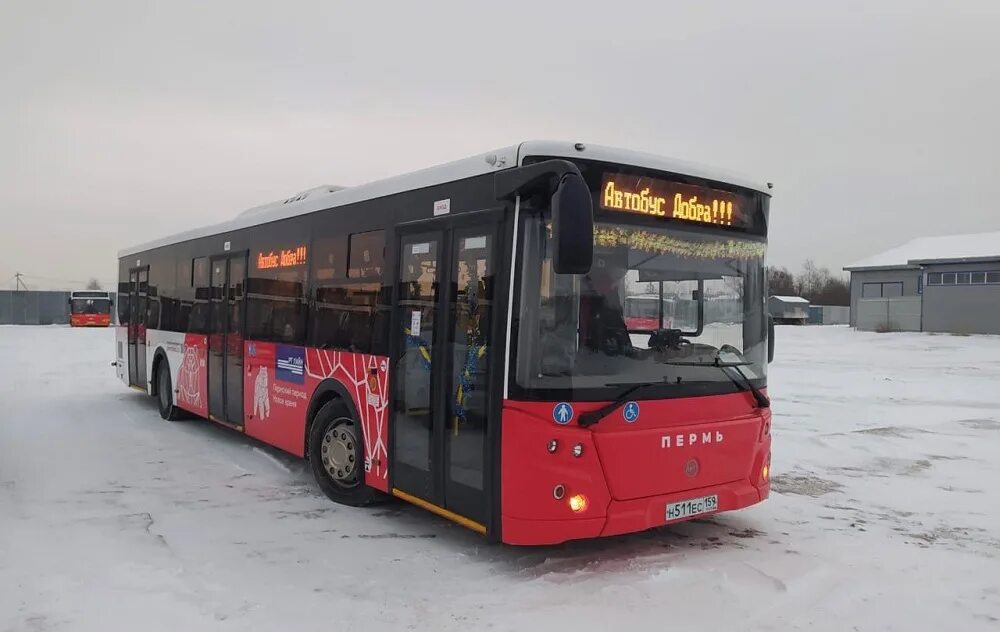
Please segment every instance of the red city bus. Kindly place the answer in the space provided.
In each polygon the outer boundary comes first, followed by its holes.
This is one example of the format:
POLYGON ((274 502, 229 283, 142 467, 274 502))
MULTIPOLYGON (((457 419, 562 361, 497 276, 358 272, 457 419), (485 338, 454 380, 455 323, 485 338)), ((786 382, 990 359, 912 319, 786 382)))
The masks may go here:
POLYGON ((247 211, 227 223, 190 231, 121 251, 116 364, 120 380, 157 398, 160 414, 170 420, 194 413, 309 460, 320 489, 334 501, 359 507, 388 494, 420 506, 498 541, 513 544, 543 544, 633 532, 758 503, 769 495, 771 413, 765 385, 772 338, 765 306, 765 255, 770 188, 652 155, 580 144, 532 141, 406 175, 350 188, 323 186, 247 211), (623 314, 628 297, 646 293, 651 283, 672 317, 636 323, 623 314), (725 296, 725 311, 713 306, 725 296))
POLYGON ((74 327, 109 327, 111 323, 112 300, 111 293, 106 291, 72 291, 69 299, 70 313, 70 325, 74 327))

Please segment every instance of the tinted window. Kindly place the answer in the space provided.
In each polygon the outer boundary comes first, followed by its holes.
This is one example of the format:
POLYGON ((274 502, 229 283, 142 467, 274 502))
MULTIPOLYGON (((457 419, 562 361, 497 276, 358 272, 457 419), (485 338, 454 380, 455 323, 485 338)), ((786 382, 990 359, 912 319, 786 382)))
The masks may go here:
POLYGON ((313 241, 312 264, 312 275, 315 280, 321 283, 328 282, 338 278, 344 278, 346 269, 347 249, 347 239, 342 235, 318 238, 313 241))
POLYGON ((290 241, 254 250, 250 254, 249 277, 247 281, 247 300, 246 337, 250 339, 298 344, 303 344, 305 340, 307 309, 305 292, 308 263, 308 251, 303 241, 290 241))
POLYGON ((377 306, 381 284, 370 283, 342 283, 315 288, 315 309, 311 330, 310 345, 322 348, 334 348, 356 352, 373 353, 373 335, 382 326, 375 321, 379 312, 377 306))
POLYGON ((942 283, 946 285, 952 285, 956 283, 956 273, 942 273, 942 283))
POLYGON ((126 281, 119 283, 118 288, 117 306, 118 312, 118 321, 120 325, 127 325, 129 322, 129 309, 130 305, 129 296, 129 283, 126 281))
POLYGON ((970 273, 966 272, 957 273, 957 284, 970 284, 970 273))
POLYGON ((384 230, 361 233, 357 233, 350 236, 349 253, 349 263, 348 276, 352 278, 381 278, 384 254, 384 230))
POLYGON ((1000 283, 1000 272, 990 272, 986 273, 986 283, 1000 283))
POLYGON ((927 273, 927 285, 940 285, 942 282, 942 273, 927 273))
POLYGON ((147 310, 147 327, 168 331, 176 331, 178 304, 176 286, 176 268, 175 249, 159 250, 156 255, 150 258, 149 278, 150 282, 147 310))
POLYGON ((189 287, 193 286, 193 260, 187 258, 187 257, 183 257, 177 262, 176 281, 177 287, 189 287))
POLYGON ((190 310, 190 314, 188 322, 188 331, 194 333, 208 333, 210 309, 209 301, 211 289, 210 284, 210 269, 208 257, 199 257, 192 260, 194 293, 194 300, 190 310))
POLYGON ((971 283, 976 284, 981 284, 985 282, 985 272, 975 272, 971 274, 971 283))

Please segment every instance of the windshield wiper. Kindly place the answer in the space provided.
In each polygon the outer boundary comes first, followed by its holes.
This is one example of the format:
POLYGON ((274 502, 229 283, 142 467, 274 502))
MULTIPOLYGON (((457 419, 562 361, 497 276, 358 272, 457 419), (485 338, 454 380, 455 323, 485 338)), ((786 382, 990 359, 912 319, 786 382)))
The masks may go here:
MULTIPOLYGON (((734 371, 742 378, 745 389, 751 392, 759 408, 770 408, 770 399, 765 395, 754 385, 750 379, 738 366, 745 366, 753 363, 747 362, 743 362, 737 365, 735 363, 732 367, 734 371)), ((714 360, 716 364, 720 364, 721 354, 724 352, 732 353, 738 356, 743 356, 742 352, 730 345, 724 344, 719 349, 715 356, 714 360)), ((739 387, 739 382, 730 374, 723 369, 733 382, 739 387)))
POLYGON ((628 397, 640 390, 651 386, 664 384, 665 380, 655 382, 639 383, 624 390, 611 402, 597 409, 587 412, 581 414, 578 419, 578 425, 582 427, 588 427, 599 422, 609 414, 627 402, 628 397))
POLYGON ((752 363, 720 363, 717 358, 713 366, 718 366, 737 387, 750 392, 757 404, 757 408, 770 408, 770 399, 761 392, 759 388, 754 385, 750 379, 739 367, 748 365, 752 363), (731 369, 742 378, 742 382, 732 375, 727 369, 731 369))
POLYGON ((748 361, 732 362, 722 362, 717 355, 712 362, 663 361, 659 363, 674 366, 699 366, 719 368, 740 390, 750 392, 759 408, 770 408, 770 399, 759 390, 739 367, 752 365, 753 363, 748 361), (729 370, 731 368, 742 380, 736 378, 729 370))

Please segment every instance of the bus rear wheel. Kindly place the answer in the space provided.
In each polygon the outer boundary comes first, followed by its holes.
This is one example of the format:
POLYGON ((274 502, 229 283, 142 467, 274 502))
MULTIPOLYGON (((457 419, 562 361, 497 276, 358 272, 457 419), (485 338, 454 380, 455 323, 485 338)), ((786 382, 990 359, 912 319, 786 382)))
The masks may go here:
POLYGON ((309 443, 309 458, 315 479, 325 495, 335 502, 351 506, 364 506, 376 501, 377 491, 364 484, 364 469, 363 438, 360 425, 351 416, 345 405, 339 401, 334 400, 324 405, 317 413, 310 430, 309 443))
POLYGON ((157 402, 160 415, 164 420, 175 421, 183 418, 183 411, 174 405, 172 395, 172 384, 168 361, 164 358, 157 366, 156 378, 157 390, 157 402))

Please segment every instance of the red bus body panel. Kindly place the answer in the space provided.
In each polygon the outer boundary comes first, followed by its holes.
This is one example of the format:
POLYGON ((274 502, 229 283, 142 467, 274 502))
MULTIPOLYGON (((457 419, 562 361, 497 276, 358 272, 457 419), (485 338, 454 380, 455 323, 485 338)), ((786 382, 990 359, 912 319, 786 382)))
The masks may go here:
POLYGON ((177 406, 203 417, 208 417, 207 366, 208 336, 188 333, 184 338, 181 363, 178 372, 175 397, 177 406))
MULTIPOLYGON (((387 449, 388 427, 388 358, 381 356, 234 339, 231 344, 243 344, 244 418, 244 433, 299 457, 305 457, 307 409, 319 385, 326 379, 336 380, 350 396, 364 430, 365 484, 388 493, 388 464, 387 449), (289 358, 302 358, 301 371, 285 369, 289 358)), ((208 335, 186 334, 184 340, 176 387, 176 402, 179 407, 203 417, 208 417, 208 388, 207 369, 208 335)))
POLYGON ((575 404, 574 418, 565 426, 552 421, 555 403, 505 401, 503 417, 501 484, 503 541, 512 544, 552 544, 568 540, 636 532, 666 524, 666 504, 713 494, 718 496, 718 512, 739 509, 759 502, 769 495, 769 485, 760 472, 770 458, 770 409, 756 409, 749 393, 639 402, 641 413, 632 424, 626 421, 620 408, 595 425, 584 429, 575 424, 579 414, 602 406, 601 401, 575 404), (566 500, 579 493, 589 500, 586 510, 574 514, 566 500), (553 489, 558 485, 565 487, 565 498, 555 499, 553 489), (547 447, 552 438, 558 443, 555 453, 549 453, 547 447), (580 443, 583 455, 574 458, 572 448, 580 443))
MULTIPOLYGON (((601 407, 605 402, 575 403, 571 422, 563 426, 552 420, 556 402, 504 402, 502 415, 500 512, 503 542, 511 544, 535 545, 636 532, 664 525, 666 504, 713 494, 718 496, 718 512, 748 507, 768 497, 769 484, 760 471, 770 460, 770 409, 755 409, 752 396, 743 393, 639 402, 641 414, 631 423, 625 420, 621 407, 587 429, 576 424, 579 414, 601 407), (586 495, 588 507, 574 514, 566 500, 576 494, 586 495), (557 500, 552 493, 557 484, 565 488, 565 497, 557 500), (576 458, 571 452, 576 444, 582 445, 582 455, 576 458), (553 454, 547 448, 553 438, 559 445, 553 454)), ((327 380, 334 380, 350 396, 362 424, 365 438, 365 484, 388 493, 388 358, 379 356, 243 340, 244 432, 296 456, 305 456, 306 411, 319 386, 327 380)), ((207 417, 207 335, 186 334, 176 388, 177 406, 207 417)))
POLYGON ((73 327, 108 327, 112 324, 110 314, 70 314, 70 325, 73 327))
POLYGON ((388 493, 388 464, 387 451, 388 425, 388 359, 381 356, 253 341, 244 343, 244 402, 245 430, 247 434, 298 456, 305 456, 305 438, 308 406, 321 383, 328 379, 335 380, 349 394, 362 426, 364 441, 365 484, 388 493), (301 359, 301 371, 286 368, 296 366, 301 359))

